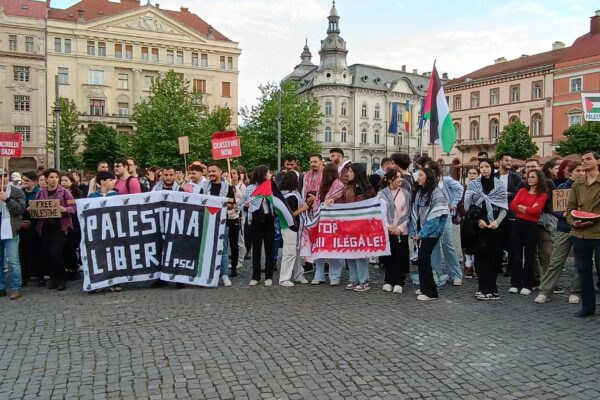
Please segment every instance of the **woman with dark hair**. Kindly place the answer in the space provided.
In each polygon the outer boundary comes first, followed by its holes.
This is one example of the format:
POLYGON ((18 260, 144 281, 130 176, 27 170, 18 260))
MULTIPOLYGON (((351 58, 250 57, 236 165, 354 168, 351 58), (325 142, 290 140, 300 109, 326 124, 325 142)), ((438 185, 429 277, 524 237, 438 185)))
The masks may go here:
MULTIPOLYGON (((376 193, 368 179, 365 167, 361 164, 351 164, 348 171, 348 181, 341 198, 341 203, 351 203, 365 200, 370 198, 375 197, 376 193)), ((369 290, 371 285, 367 282, 369 278, 368 263, 368 258, 346 259, 349 270, 349 283, 346 287, 346 289, 360 292, 369 290)))
POLYGON ((464 206, 469 218, 478 221, 475 230, 476 243, 474 263, 478 278, 479 289, 475 295, 478 300, 499 300, 497 285, 497 267, 501 261, 502 253, 501 232, 498 227, 507 214, 508 207, 507 194, 501 181, 493 175, 494 162, 488 158, 481 158, 479 162, 480 177, 470 182, 465 195, 464 206))
POLYGON ((235 199, 234 209, 228 211, 230 218, 233 217, 236 222, 231 224, 229 231, 229 235, 231 254, 231 277, 237 277, 237 269, 240 257, 244 258, 246 249, 244 245, 244 237, 242 212, 241 211, 239 205, 241 199, 246 190, 246 185, 239 180, 240 176, 237 168, 232 168, 230 173, 231 185, 234 191, 235 199))
POLYGON ((567 159, 560 161, 555 181, 555 185, 557 186, 567 182, 568 181, 570 176, 569 175, 568 169, 570 165, 573 161, 571 161, 567 159))
POLYGON ((274 251, 275 229, 274 211, 268 200, 260 196, 252 196, 253 192, 262 184, 272 179, 272 175, 268 167, 264 165, 260 165, 255 168, 253 172, 252 177, 241 200, 244 207, 248 207, 248 220, 250 227, 250 235, 252 243, 252 265, 253 269, 252 278, 248 285, 253 286, 258 285, 261 277, 261 251, 264 245, 265 257, 265 286, 272 286, 272 282, 274 267, 274 261, 272 255, 274 251))
POLYGON ((513 253, 511 271, 511 286, 508 293, 527 295, 531 294, 534 278, 535 253, 537 248, 538 234, 538 222, 548 197, 544 174, 538 170, 533 170, 527 173, 527 180, 524 188, 520 189, 510 206, 516 217, 513 227, 512 237, 513 245, 513 253), (523 250, 525 254, 525 264, 523 267, 523 250))
MULTIPOLYGON (((464 194, 463 197, 463 207, 464 217, 461 222, 460 235, 462 248, 465 256, 463 276, 467 279, 471 279, 475 276, 474 265, 474 257, 476 245, 476 232, 478 221, 469 218, 464 207, 464 194)), ((467 185, 472 181, 478 179, 480 175, 478 167, 472 167, 468 169, 467 176, 467 185)))
MULTIPOLYGON (((317 210, 324 205, 326 206, 335 203, 340 203, 346 186, 340 180, 337 166, 332 163, 328 163, 324 168, 320 187, 313 205, 313 210, 317 210)), ((343 260, 339 259, 329 259, 329 278, 331 286, 338 286, 340 282, 343 260)), ((315 262, 315 274, 311 284, 318 285, 325 280, 324 263, 325 259, 317 259, 315 262)))
MULTIPOLYGON (((79 246, 81 239, 80 227, 79 220, 76 214, 71 214, 72 224, 72 228, 68 230, 66 243, 64 249, 64 260, 68 280, 76 280, 80 279, 79 272, 80 259, 79 252, 79 246)), ((72 171, 70 171, 61 175, 60 185, 69 191, 75 200, 87 197, 86 196, 77 183, 77 179, 72 171)))
POLYGON ((547 161, 542 168, 542 172, 545 177, 555 182, 557 178, 559 168, 559 164, 554 159, 550 159, 552 160, 547 161))
POLYGON ((413 196, 409 234, 418 244, 418 266, 420 289, 416 291, 418 301, 434 300, 438 298, 437 287, 434 280, 431 262, 431 254, 434 248, 443 232, 445 224, 449 214, 448 203, 442 192, 438 187, 436 175, 432 169, 420 169, 418 173, 415 192, 413 196))

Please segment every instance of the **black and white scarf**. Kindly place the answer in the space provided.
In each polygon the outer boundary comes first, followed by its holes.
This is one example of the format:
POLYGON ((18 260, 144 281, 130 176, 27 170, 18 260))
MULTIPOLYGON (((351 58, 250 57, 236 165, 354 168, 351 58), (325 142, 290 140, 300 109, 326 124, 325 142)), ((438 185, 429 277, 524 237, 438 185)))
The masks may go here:
POLYGON ((508 210, 508 205, 507 194, 499 179, 494 177, 494 188, 487 194, 485 194, 481 181, 481 177, 470 182, 467 190, 473 192, 473 202, 480 207, 485 202, 488 220, 490 222, 494 221, 493 210, 493 205, 501 209, 508 210))

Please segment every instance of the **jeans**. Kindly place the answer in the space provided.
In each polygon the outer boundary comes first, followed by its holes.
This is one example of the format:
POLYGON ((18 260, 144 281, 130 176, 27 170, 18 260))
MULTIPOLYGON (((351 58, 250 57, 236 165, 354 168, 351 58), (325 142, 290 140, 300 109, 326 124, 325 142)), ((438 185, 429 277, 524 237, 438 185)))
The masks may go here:
POLYGON ((285 281, 289 281, 301 279, 303 272, 303 268, 301 264, 301 259, 297 245, 298 233, 288 228, 281 231, 283 242, 282 257, 279 278, 279 284, 285 281))
MULTIPOLYGON (((600 239, 584 239, 572 237, 575 260, 575 266, 580 277, 582 313, 595 313, 596 301, 593 272, 594 260, 594 256, 596 252, 600 251, 600 239)), ((599 275, 600 266, 596 265, 596 270, 599 275)))
POLYGON ((226 223, 224 233, 223 247, 223 251, 220 268, 220 273, 219 277, 221 278, 224 276, 229 276, 229 255, 230 251, 229 236, 229 228, 226 223))
POLYGON ((358 259, 348 259, 347 262, 349 269, 350 282, 354 283, 363 284, 369 279, 368 260, 365 258, 358 259))
POLYGON ((431 257, 431 262, 434 270, 438 276, 442 276, 441 261, 441 253, 443 253, 446 266, 451 279, 463 279, 463 274, 459 264, 459 259, 458 254, 453 242, 453 228, 452 219, 448 218, 444 227, 444 230, 440 239, 434 248, 431 257))
POLYGON ((20 290, 22 281, 21 280, 21 270, 19 258, 19 237, 15 236, 14 238, 0 240, 0 291, 5 291, 7 285, 5 275, 5 268, 7 267, 10 278, 8 286, 11 291, 16 291, 20 290))
MULTIPOLYGON (((328 259, 329 269, 329 280, 339 282, 341 277, 342 268, 344 260, 338 259, 328 259)), ((316 259, 315 262, 315 274, 314 279, 320 281, 325 281, 324 266, 325 259, 316 259)))

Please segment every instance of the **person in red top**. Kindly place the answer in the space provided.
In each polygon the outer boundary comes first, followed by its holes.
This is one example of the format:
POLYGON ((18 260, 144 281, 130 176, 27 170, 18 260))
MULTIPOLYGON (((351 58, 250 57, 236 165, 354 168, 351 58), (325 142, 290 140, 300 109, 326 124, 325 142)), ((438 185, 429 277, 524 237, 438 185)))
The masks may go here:
POLYGON ((516 196, 509 206, 515 214, 516 218, 513 227, 512 235, 513 253, 511 269, 511 286, 508 293, 527 295, 531 294, 534 277, 535 254, 537 246, 537 225, 541 214, 547 200, 547 187, 543 173, 538 170, 531 170, 527 175, 525 187, 519 190, 516 196), (525 253, 525 265, 523 265, 523 249, 525 253))

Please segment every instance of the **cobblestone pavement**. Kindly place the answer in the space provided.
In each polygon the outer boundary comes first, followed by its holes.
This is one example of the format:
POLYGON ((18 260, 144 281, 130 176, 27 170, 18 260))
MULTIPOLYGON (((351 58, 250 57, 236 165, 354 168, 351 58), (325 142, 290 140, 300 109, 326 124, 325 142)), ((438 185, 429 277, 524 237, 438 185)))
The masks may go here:
POLYGON ((567 304, 567 295, 556 295, 550 303, 541 306, 533 303, 534 296, 507 295, 507 278, 500 277, 503 298, 497 302, 477 302, 473 297, 477 282, 467 281, 465 287, 443 287, 438 301, 424 304, 416 303, 413 284, 406 285, 404 295, 382 292, 382 271, 370 270, 374 288, 362 294, 327 285, 286 288, 247 287, 250 269, 246 266, 232 288, 204 289, 189 287, 179 291, 174 288, 150 289, 147 284, 127 288, 121 293, 84 294, 80 289, 80 282, 70 282, 66 293, 34 287, 24 288, 24 297, 17 301, 0 298, 0 399, 389 399, 431 398, 498 399, 600 398, 598 365, 600 316, 581 320, 572 316, 579 306, 567 304))

